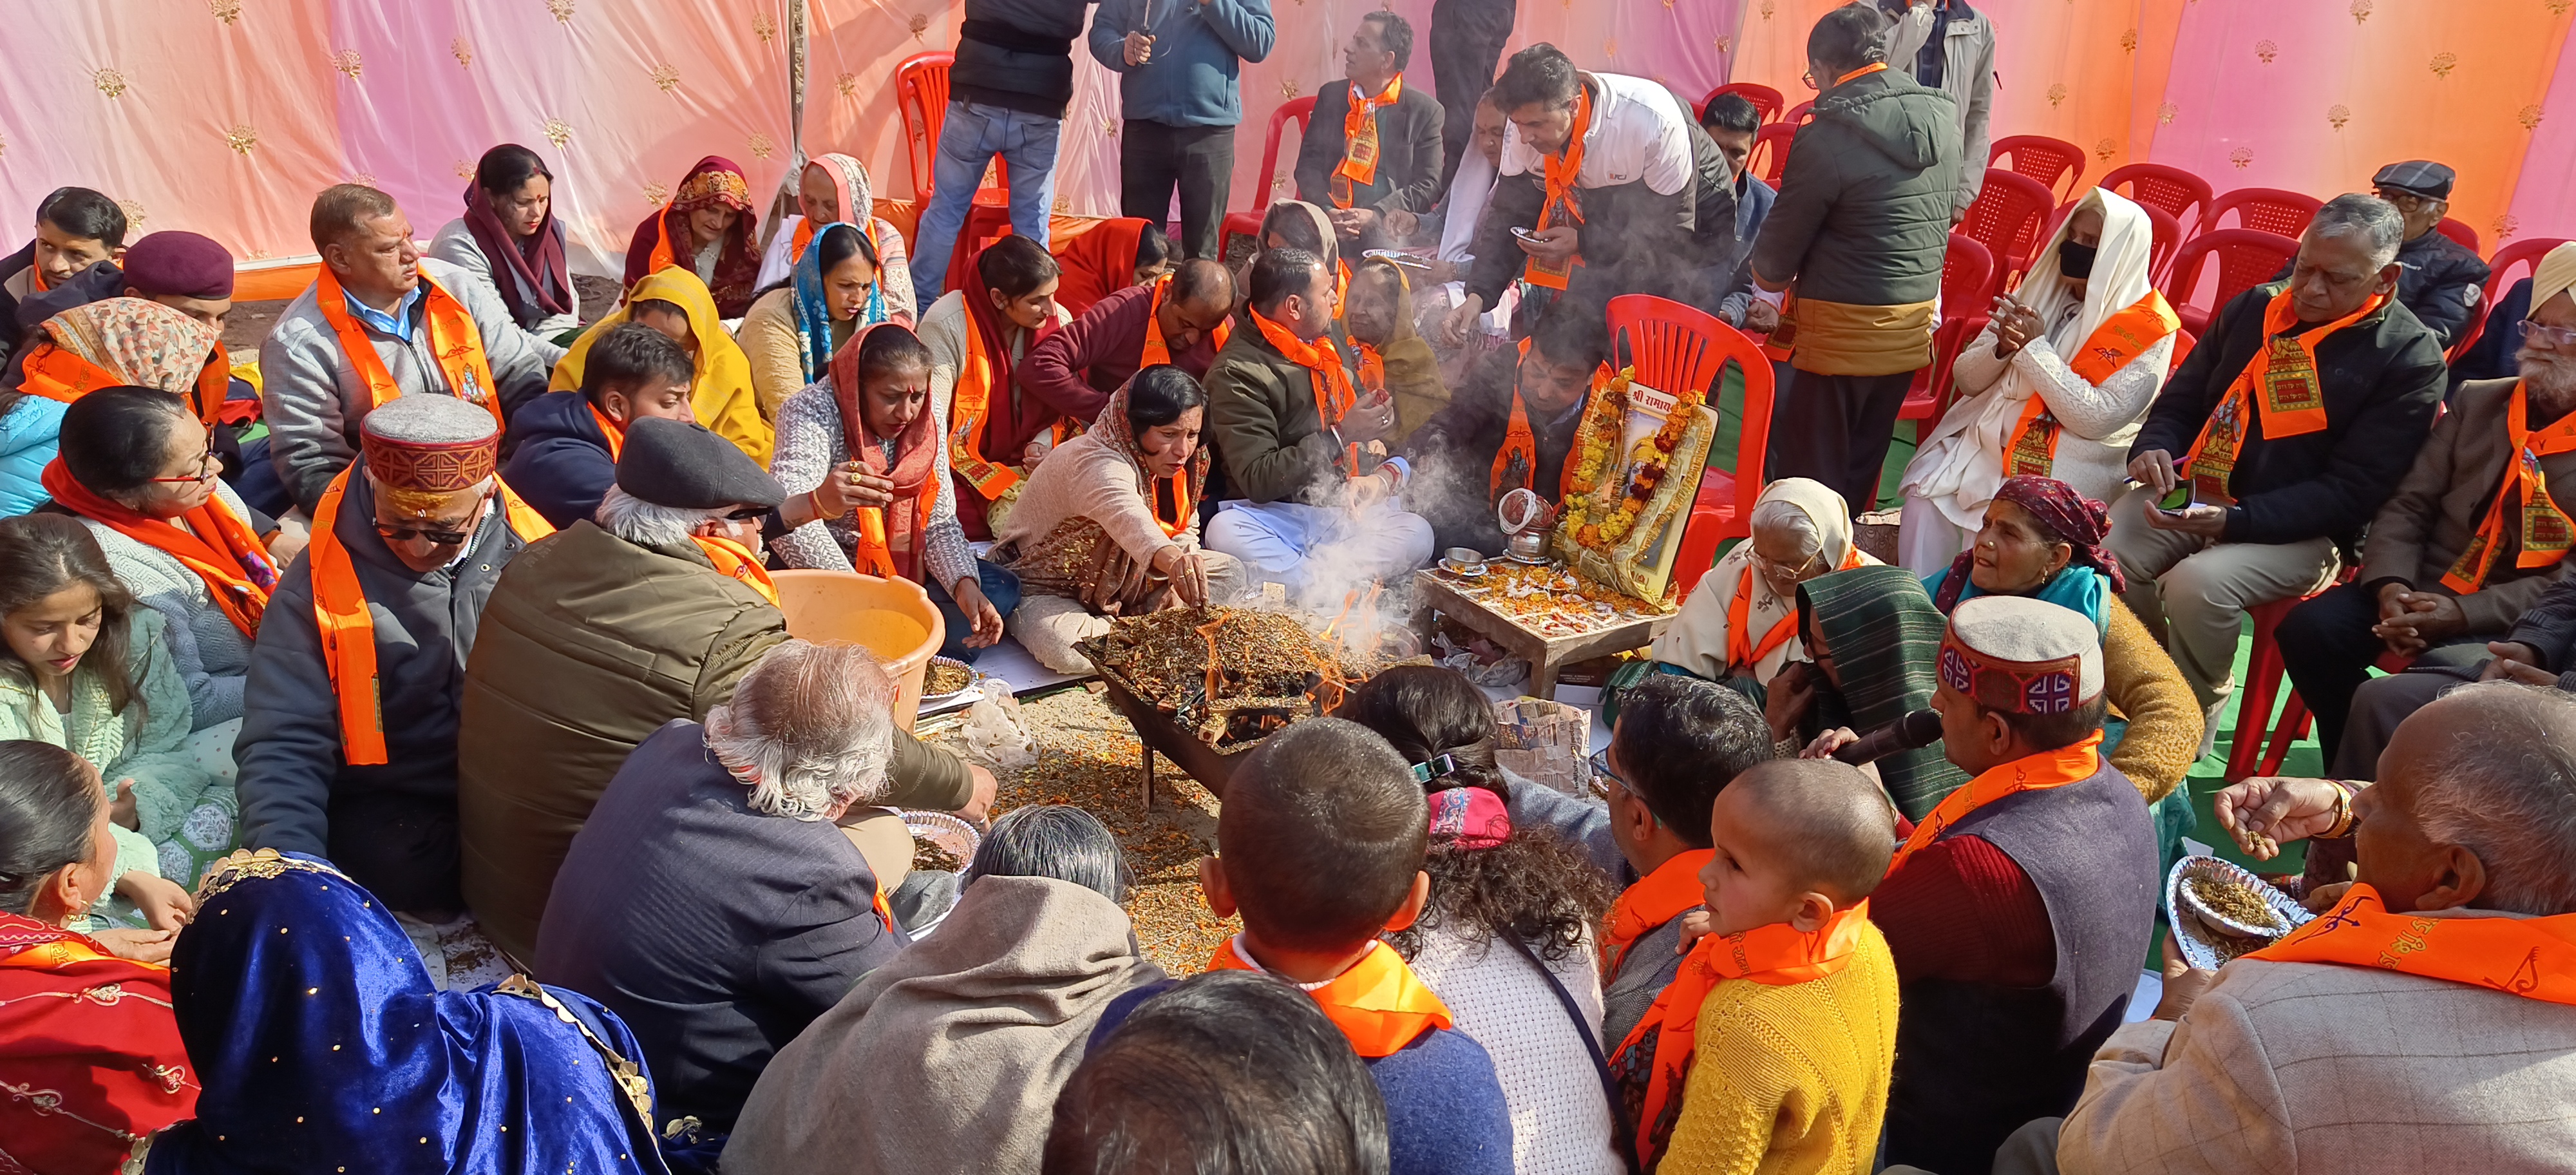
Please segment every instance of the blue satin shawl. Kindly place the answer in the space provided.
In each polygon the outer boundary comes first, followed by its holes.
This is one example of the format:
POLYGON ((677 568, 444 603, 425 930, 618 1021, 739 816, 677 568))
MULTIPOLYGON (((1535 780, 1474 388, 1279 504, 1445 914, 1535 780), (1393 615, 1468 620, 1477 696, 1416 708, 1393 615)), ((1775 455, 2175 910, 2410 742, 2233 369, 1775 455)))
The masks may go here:
MULTIPOLYGON (((807 383, 819 382, 826 374, 833 352, 831 318, 824 299, 821 245, 824 235, 842 227, 866 236, 866 229, 841 221, 818 228, 812 242, 792 270, 793 296, 797 322, 800 360, 807 383)), ((853 337, 867 326, 887 320, 882 273, 871 287, 867 304, 853 321, 853 337)))
POLYGON ((217 865, 203 884, 198 915, 175 942, 172 987, 178 1028, 203 1085, 195 1120, 179 1123, 153 1141, 146 1170, 157 1175, 189 1173, 382 1171, 668 1173, 651 1130, 651 1092, 635 1037, 610 1013, 583 995, 517 978, 477 992, 437 992, 404 931, 374 896, 315 857, 262 850, 238 852, 217 865))

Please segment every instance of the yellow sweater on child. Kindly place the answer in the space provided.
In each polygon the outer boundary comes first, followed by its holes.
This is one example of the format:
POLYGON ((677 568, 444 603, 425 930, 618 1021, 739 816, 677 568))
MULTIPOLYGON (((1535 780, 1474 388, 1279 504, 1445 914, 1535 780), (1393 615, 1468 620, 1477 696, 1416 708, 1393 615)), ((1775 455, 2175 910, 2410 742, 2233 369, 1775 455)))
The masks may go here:
POLYGON ((1738 979, 1717 983, 1702 1003, 1682 1110, 1658 1168, 1661 1175, 1706 1175, 1710 1173, 1864 1175, 1871 1169, 1887 1103, 1898 1016, 1898 980, 1885 939, 1869 924, 1851 961, 1832 977, 1782 987, 1738 979))

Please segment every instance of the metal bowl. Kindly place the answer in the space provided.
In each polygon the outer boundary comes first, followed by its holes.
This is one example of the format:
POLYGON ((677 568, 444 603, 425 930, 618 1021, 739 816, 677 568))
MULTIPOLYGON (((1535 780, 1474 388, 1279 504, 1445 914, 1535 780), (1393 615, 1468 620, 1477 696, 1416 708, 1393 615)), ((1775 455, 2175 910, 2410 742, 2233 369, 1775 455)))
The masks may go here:
POLYGON ((2179 861, 2169 875, 2165 900, 2168 916, 2185 959, 2196 968, 2213 970, 2228 960, 2278 940, 2316 917, 2294 898, 2232 862, 2213 856, 2192 856, 2179 861), (2273 925, 2257 925, 2237 920, 2208 907, 2188 883, 2201 878, 2238 883, 2259 896, 2277 920, 2273 925))
POLYGON ((1545 564, 1551 562, 1547 555, 1548 535, 1544 530, 1531 529, 1518 532, 1511 535, 1508 541, 1508 557, 1514 561, 1529 564, 1545 564))
POLYGON ((950 853, 963 866, 971 862, 981 840, 981 834, 973 825, 954 815, 947 813, 905 809, 899 813, 907 828, 918 839, 929 841, 950 853))
MULTIPOLYGON (((968 699, 988 676, 962 661, 935 655, 928 660, 929 667, 946 665, 964 669, 967 673, 967 683, 958 690, 937 694, 925 693, 919 704, 922 711, 930 711, 953 705, 968 699)), ((925 670, 925 684, 927 681, 927 670, 925 670)))

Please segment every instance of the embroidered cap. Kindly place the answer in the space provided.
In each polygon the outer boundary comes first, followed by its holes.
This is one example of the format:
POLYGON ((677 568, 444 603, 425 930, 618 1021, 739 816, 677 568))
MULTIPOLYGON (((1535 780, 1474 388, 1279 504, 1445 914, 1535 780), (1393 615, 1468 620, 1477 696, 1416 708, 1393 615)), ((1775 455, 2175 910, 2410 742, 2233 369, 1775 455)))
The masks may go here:
POLYGON ((2045 716, 2070 712, 2092 701, 2103 689, 2103 656, 2095 624, 2081 614, 2052 603, 2016 596, 1984 596, 1962 601, 1952 613, 1937 661, 1941 683, 1991 710, 2045 716))
POLYGON ((404 395, 370 411, 361 422, 361 446, 371 478, 388 489, 424 493, 454 493, 478 487, 496 474, 500 432, 489 410, 444 394, 404 395))

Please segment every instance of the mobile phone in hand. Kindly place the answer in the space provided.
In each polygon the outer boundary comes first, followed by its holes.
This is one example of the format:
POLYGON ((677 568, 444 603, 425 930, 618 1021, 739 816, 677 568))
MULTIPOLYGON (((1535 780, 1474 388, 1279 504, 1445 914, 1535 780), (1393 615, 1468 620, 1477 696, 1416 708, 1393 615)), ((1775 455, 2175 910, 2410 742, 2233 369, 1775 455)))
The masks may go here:
POLYGON ((2192 480, 2185 478, 2178 478, 2175 488, 2160 499, 2157 504, 2159 509, 2169 514, 2182 512, 2195 504, 2195 486, 2192 480))
POLYGON ((1525 228, 1515 226, 1510 230, 1516 238, 1522 241, 1535 244, 1542 240, 1538 233, 1525 228))

